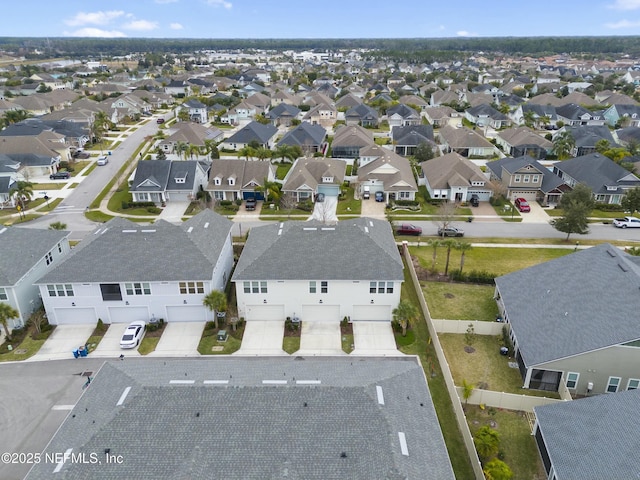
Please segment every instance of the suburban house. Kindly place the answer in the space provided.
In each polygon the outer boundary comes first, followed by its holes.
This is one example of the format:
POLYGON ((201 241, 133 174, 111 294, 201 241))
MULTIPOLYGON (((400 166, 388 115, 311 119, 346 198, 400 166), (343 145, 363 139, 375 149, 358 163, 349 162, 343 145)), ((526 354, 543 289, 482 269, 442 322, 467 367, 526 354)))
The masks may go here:
POLYGON ((183 80, 171 80, 164 88, 164 92, 170 95, 178 97, 187 97, 192 94, 192 90, 190 84, 183 80))
POLYGON ((565 126, 556 133, 554 133, 554 139, 562 132, 569 132, 574 140, 575 144, 571 152, 572 156, 583 156, 596 152, 596 144, 602 140, 606 140, 612 148, 617 146, 617 145, 611 132, 607 126, 601 125, 599 126, 565 126))
POLYGON ((37 136, 3 136, 0 142, 0 154, 5 154, 19 165, 21 175, 25 178, 30 178, 40 176, 46 176, 57 171, 61 160, 71 158, 70 147, 65 144, 63 136, 50 131, 41 131, 37 136))
POLYGON ((366 146, 374 145, 374 139, 372 131, 358 125, 348 126, 344 125, 337 128, 331 146, 332 157, 337 158, 358 158, 360 149, 366 146))
POLYGON ((220 148, 230 150, 237 151, 247 147, 250 143, 255 142, 265 148, 272 149, 274 145, 274 140, 278 130, 275 126, 270 124, 266 125, 260 123, 256 121, 252 121, 235 133, 221 143, 220 148))
POLYGON ((323 144, 325 140, 326 134, 325 128, 320 125, 311 123, 304 121, 285 134, 277 144, 277 147, 284 145, 295 146, 299 146, 304 154, 309 155, 322 151, 323 144))
POLYGON ((553 391, 564 385, 573 396, 610 393, 637 387, 640 381, 640 334, 638 330, 637 313, 640 309, 640 297, 637 293, 640 285, 640 259, 606 243, 496 278, 495 296, 502 318, 508 325, 516 359, 523 379, 523 388, 553 391))
POLYGON ((569 103, 564 105, 563 105, 556 108, 556 113, 558 121, 562 121, 565 125, 574 126, 596 126, 605 124, 605 119, 601 113, 593 113, 581 106, 573 103, 569 103))
POLYGON ((157 204, 162 204, 170 201, 177 202, 192 202, 196 197, 197 193, 207 185, 207 168, 202 162, 195 160, 180 161, 166 160, 144 160, 139 162, 129 179, 129 188, 134 202, 153 202, 157 204))
POLYGON ((32 313, 41 306, 40 293, 39 288, 33 284, 43 275, 59 264, 70 252, 68 237, 70 232, 61 231, 13 227, 0 227, 0 249, 3 253, 0 257, 0 303, 6 303, 20 313, 18 318, 8 320, 9 329, 22 326, 26 323, 32 313))
POLYGON ((178 146, 183 145, 187 147, 192 145, 200 147, 200 150, 204 153, 208 141, 215 142, 221 141, 224 137, 224 132, 217 127, 209 126, 206 127, 200 124, 191 122, 178 122, 171 126, 168 137, 159 141, 158 147, 166 153, 177 153, 178 159, 184 155, 191 155, 188 151, 178 152, 178 146))
POLYGON ((396 153, 400 155, 407 156, 414 155, 419 145, 424 144, 429 144, 432 148, 433 152, 436 152, 438 147, 435 143, 433 129, 430 125, 426 125, 416 124, 417 125, 396 126, 391 129, 391 139, 396 153))
POLYGON ((487 104, 480 104, 465 111, 464 115, 467 120, 479 127, 486 127, 488 126, 497 129, 507 127, 510 123, 509 117, 487 104))
POLYGON ((387 115, 388 123, 390 128, 421 124, 421 116, 416 110, 404 104, 399 104, 387 109, 387 115))
POLYGON ((239 315, 248 321, 283 320, 287 317, 297 317, 303 322, 330 322, 337 324, 346 317, 352 321, 392 321, 392 311, 400 302, 400 291, 403 280, 403 265, 389 222, 363 217, 339 222, 331 227, 312 222, 290 221, 252 228, 232 278, 235 285, 239 315), (322 261, 318 261, 318 257, 308 252, 322 252, 322 261))
POLYGON ((640 127, 640 106, 633 104, 614 104, 604 111, 603 115, 608 125, 615 127, 618 125, 626 127, 640 127))
POLYGON ((351 108, 345 112, 345 121, 346 125, 360 125, 364 127, 377 127, 379 122, 379 116, 377 110, 365 104, 360 104, 351 108))
POLYGON ((15 173, 10 171, 6 171, 6 166, 3 160, 4 155, 0 154, 0 208, 3 208, 7 207, 12 208, 15 206, 15 195, 10 195, 11 190, 13 189, 17 181, 15 173))
POLYGON ((439 128, 449 124, 452 118, 456 117, 459 115, 457 111, 452 108, 448 106, 438 106, 436 107, 430 107, 423 109, 421 113, 434 128, 439 128))
POLYGON ((71 324, 95 324, 99 318, 105 323, 127 323, 137 320, 163 319, 169 322, 211 320, 213 314, 202 304, 204 296, 213 290, 224 290, 233 267, 233 252, 231 240, 232 221, 207 209, 178 226, 160 219, 150 226, 142 226, 123 218, 117 217, 102 225, 66 258, 37 281, 49 321, 52 325, 71 324))
POLYGON ((536 159, 545 159, 549 153, 550 155, 554 147, 553 143, 527 127, 517 127, 508 129, 498 132, 495 139, 497 145, 501 146, 505 153, 513 157, 528 155, 536 159))
POLYGON ((303 357, 260 357, 221 356, 212 360, 147 358, 140 362, 112 360, 103 364, 64 421, 42 453, 42 458, 63 458, 61 452, 72 452, 76 461, 34 464, 26 480, 41 480, 55 478, 93 478, 98 467, 124 479, 138 478, 143 470, 152 479, 183 478, 202 480, 214 478, 254 480, 269 478, 309 479, 318 478, 359 480, 427 477, 440 480, 455 480, 454 474, 423 370, 414 356, 402 358, 303 357), (233 455, 211 455, 222 445, 233 445, 233 455), (163 446, 162 461, 150 461, 158 452, 158 444, 163 446), (91 454, 102 460, 102 465, 90 464, 91 454), (125 461, 105 463, 108 454, 125 461), (324 434, 311 434, 321 425, 324 434))
POLYGON ((349 93, 336 100, 335 106, 338 110, 342 109, 345 111, 351 108, 364 103, 361 97, 356 96, 351 93, 349 93))
POLYGON ((337 109, 332 105, 324 103, 321 103, 314 106, 307 112, 303 115, 303 121, 307 121, 313 125, 320 125, 326 128, 331 128, 337 119, 337 109))
POLYGON ((493 193, 486 175, 481 171, 479 167, 469 160, 454 152, 420 163, 425 186, 430 196, 435 199, 444 199, 455 202, 466 202, 470 200, 472 195, 476 195, 480 201, 489 201, 493 193))
POLYGON ((264 200, 264 195, 262 191, 256 191, 256 187, 264 187, 265 178, 269 183, 275 181, 275 166, 267 161, 254 161, 238 159, 223 160, 215 159, 211 162, 209 177, 209 182, 206 188, 214 200, 232 200, 252 198, 259 200, 264 200))
POLYGON ((178 107, 176 110, 176 117, 180 110, 186 110, 189 116, 189 121, 197 123, 208 123, 208 113, 207 106, 198 100, 196 99, 189 99, 178 107))
POLYGON ((52 141, 59 140, 66 145, 73 147, 83 147, 89 140, 89 129, 87 125, 79 122, 64 120, 50 120, 46 117, 41 117, 37 118, 30 118, 20 122, 7 125, 0 133, 0 137, 15 136, 23 136, 34 137, 39 135, 43 131, 57 134, 57 137, 52 137, 52 141))
POLYGON ((535 128, 543 128, 545 127, 554 128, 557 122, 556 107, 552 105, 544 105, 527 102, 516 108, 513 112, 509 114, 510 118, 518 125, 527 124, 531 123, 535 128))
POLYGON ((114 113, 116 119, 122 119, 127 116, 133 118, 145 114, 151 113, 153 107, 147 102, 132 94, 127 94, 119 97, 110 103, 110 108, 118 113, 114 113))
POLYGON ((358 174, 359 191, 362 195, 366 187, 372 195, 379 191, 383 192, 387 202, 393 199, 398 200, 415 200, 415 195, 418 189, 409 160, 389 150, 377 145, 365 147, 360 151, 358 174))
POLYGON ((301 111, 298 107, 285 103, 280 103, 271 109, 269 111, 265 116, 276 126, 282 126, 289 127, 292 123, 292 121, 298 119, 301 111))
POLYGON ((619 165, 607 157, 597 153, 578 157, 560 162, 554 163, 553 172, 572 188, 578 183, 582 183, 590 187, 597 203, 620 204, 623 195, 629 190, 640 186, 640 178, 619 165))
POLYGON ((254 105, 249 104, 245 101, 243 101, 231 109, 227 113, 222 115, 220 119, 221 123, 227 123, 231 125, 244 125, 252 121, 258 113, 258 108, 254 105))
POLYGON ((554 480, 567 480, 579 478, 595 478, 630 479, 637 475, 637 467, 634 461, 637 451, 637 432, 640 427, 640 421, 637 414, 637 408, 640 401, 637 379, 632 390, 609 395, 599 395, 577 401, 559 403, 534 407, 535 421, 533 432, 540 456, 549 479, 554 480))
POLYGON ((465 157, 485 158, 497 155, 498 152, 495 146, 493 145, 481 135, 472 130, 465 127, 456 128, 448 125, 439 129, 438 134, 443 152, 447 152, 454 151, 465 157))
POLYGON ((298 202, 306 200, 310 200, 314 199, 316 194, 321 193, 327 196, 337 197, 340 193, 341 187, 343 183, 346 169, 346 162, 338 159, 314 158, 298 158, 288 172, 283 181, 282 192, 293 196, 298 202))
POLYGON ((506 197, 513 200, 517 198, 524 198, 529 201, 537 201, 545 206, 558 204, 563 193, 570 191, 571 187, 560 177, 528 155, 523 155, 515 158, 509 157, 502 158, 487 163, 491 180, 502 185, 506 197))

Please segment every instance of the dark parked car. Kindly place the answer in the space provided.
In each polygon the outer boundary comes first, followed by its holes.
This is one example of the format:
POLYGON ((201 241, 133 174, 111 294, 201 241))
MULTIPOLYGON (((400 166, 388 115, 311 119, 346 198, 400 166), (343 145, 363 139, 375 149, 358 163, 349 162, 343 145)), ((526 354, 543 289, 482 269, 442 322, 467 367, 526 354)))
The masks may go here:
POLYGON ((255 210, 256 206, 256 199, 254 198, 247 198, 245 202, 245 208, 247 211, 251 211, 255 210))
POLYGON ((378 192, 375 192, 375 201, 378 202, 383 202, 385 201, 384 197, 384 193, 380 191, 376 191, 378 192))
POLYGON ((90 158, 90 154, 86 152, 82 151, 77 151, 73 153, 72 157, 76 159, 86 159, 90 158))
POLYGON ((438 230, 438 236, 445 237, 461 237, 465 234, 463 230, 456 227, 450 226, 445 228, 440 227, 438 230))
POLYGON ((323 193, 317 193, 315 199, 316 202, 320 203, 324 202, 325 198, 325 194, 323 193))
POLYGON ((52 180, 59 179, 69 179, 71 175, 70 174, 68 171, 59 171, 50 175, 50 179, 52 180))
POLYGON ((422 228, 411 224, 401 224, 397 229, 396 233, 399 235, 413 235, 418 236, 422 234, 422 228))
POLYGON ((163 124, 165 121, 165 119, 163 118, 157 118, 156 123, 159 124, 163 124))
POLYGON ((478 195, 474 194, 473 193, 470 199, 470 203, 472 207, 478 207, 479 205, 479 199, 478 195))

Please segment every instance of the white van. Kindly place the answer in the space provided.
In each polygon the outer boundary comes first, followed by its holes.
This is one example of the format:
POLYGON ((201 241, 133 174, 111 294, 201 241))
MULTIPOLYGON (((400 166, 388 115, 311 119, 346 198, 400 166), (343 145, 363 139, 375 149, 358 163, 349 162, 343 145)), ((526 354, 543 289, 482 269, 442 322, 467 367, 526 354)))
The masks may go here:
POLYGON ((370 187, 368 186, 364 186, 363 189, 362 198, 365 199, 369 199, 370 197, 370 187))

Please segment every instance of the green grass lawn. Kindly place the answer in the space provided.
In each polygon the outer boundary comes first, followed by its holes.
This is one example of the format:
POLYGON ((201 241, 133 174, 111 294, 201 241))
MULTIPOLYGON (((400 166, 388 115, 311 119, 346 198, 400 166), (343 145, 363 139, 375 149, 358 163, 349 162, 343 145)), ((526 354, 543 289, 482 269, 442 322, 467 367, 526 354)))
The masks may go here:
MULTIPOLYGON (((456 478, 461 479, 469 479, 474 478, 473 470, 459 429, 453 412, 453 408, 436 355, 424 318, 421 316, 410 324, 416 340, 407 346, 400 346, 400 351, 406 354, 415 355, 419 357, 427 378, 432 399, 438 418, 450 459, 456 478)), ((404 270, 405 280, 401 293, 401 298, 419 306, 417 295, 413 287, 413 283, 406 266, 404 270)))
POLYGON ((114 218, 113 216, 105 214, 102 212, 98 210, 92 210, 90 211, 86 211, 85 213, 85 217, 91 221, 95 222, 102 223, 106 222, 114 218))
POLYGON ((123 209, 123 201, 128 203, 132 201, 132 196, 129 191, 128 184, 125 180, 111 197, 108 202, 107 208, 111 211, 133 216, 156 216, 159 214, 155 214, 148 211, 146 207, 140 207, 123 209))
POLYGON ((138 352, 142 355, 146 355, 154 351, 155 351, 157 345, 161 337, 149 337, 145 336, 141 342, 138 348, 138 352))
POLYGON ((32 189, 34 192, 38 190, 58 190, 62 189, 65 185, 65 183, 34 183, 32 187, 32 189))
MULTIPOLYGON (((595 218, 604 220, 618 218, 627 216, 631 216, 622 210, 618 211, 606 211, 594 209, 589 215, 590 218, 595 218)), ((565 215, 562 209, 554 208, 556 209, 549 209, 545 210, 548 215, 552 217, 559 217, 565 215)), ((638 215, 636 214, 632 216, 638 217, 638 215)))
POLYGON ((341 345, 342 349, 345 353, 350 354, 354 349, 354 335, 352 334, 342 334, 341 337, 341 345))
MULTIPOLYGON (((498 276, 570 254, 574 251, 570 249, 528 248, 504 248, 482 247, 473 247, 465 252, 464 272, 485 271, 498 276)), ((433 249, 425 244, 424 246, 416 247, 410 247, 411 254, 418 257, 422 267, 431 269, 433 249)), ((440 246, 436 252, 436 268, 443 272, 446 259, 446 248, 440 246)), ((452 248, 450 259, 449 270, 460 268, 461 252, 452 248)), ((517 243, 517 239, 508 239, 505 243, 517 243)), ((562 240, 559 244, 568 244, 562 240)), ((573 242, 568 243, 573 246, 573 242)))
POLYGON ((513 480, 524 479, 546 478, 545 472, 525 413, 523 412, 491 408, 483 410, 476 406, 468 405, 465 410, 471 433, 474 434, 486 424, 498 432, 500 441, 500 451, 502 459, 511 469, 514 473, 513 480))
POLYGON ((230 328, 225 328, 228 333, 228 337, 226 342, 218 342, 217 337, 218 329, 214 329, 212 322, 209 322, 205 328, 200 342, 198 346, 198 352, 202 355, 218 355, 223 354, 227 355, 235 352, 240 348, 244 331, 244 325, 238 327, 236 331, 234 331, 230 328), (217 349, 222 346, 222 349, 217 349))
POLYGON ((88 169, 82 173, 82 176, 88 176, 96 167, 97 169, 97 163, 93 163, 88 169))
POLYGON ((300 337, 291 337, 283 336, 283 342, 282 346, 283 350, 289 354, 293 354, 300 349, 300 337))
POLYGON ((79 186, 79 183, 74 183, 76 182, 72 183, 69 187, 71 189, 73 189, 79 186))
POLYGON ((337 206, 337 215, 352 214, 361 214, 362 202, 363 201, 354 199, 354 187, 342 187, 342 189, 345 193, 344 198, 339 200, 337 206))
POLYGON ((490 285, 479 285, 443 282, 421 282, 422 289, 432 317, 438 319, 469 320, 494 321, 499 310, 493 297, 495 288, 490 285))
POLYGON ((47 339, 35 340, 28 334, 21 343, 13 348, 13 350, 6 353, 0 354, 0 362, 25 360, 37 353, 47 339))
POLYGON ((291 169, 292 165, 291 163, 278 163, 277 166, 276 174, 276 178, 280 180, 283 180, 290 169, 291 169))

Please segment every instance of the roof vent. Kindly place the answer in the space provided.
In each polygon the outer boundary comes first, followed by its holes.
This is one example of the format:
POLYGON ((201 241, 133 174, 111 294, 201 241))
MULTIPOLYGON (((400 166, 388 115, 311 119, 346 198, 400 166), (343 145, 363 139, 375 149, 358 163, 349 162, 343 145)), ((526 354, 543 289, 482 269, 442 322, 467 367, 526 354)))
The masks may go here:
POLYGON ((607 253, 608 253, 610 257, 614 258, 616 257, 616 253, 612 250, 611 249, 607 249, 607 253))
POLYGON ((619 268, 624 272, 628 272, 629 270, 628 266, 623 263, 619 262, 618 265, 619 268))

